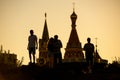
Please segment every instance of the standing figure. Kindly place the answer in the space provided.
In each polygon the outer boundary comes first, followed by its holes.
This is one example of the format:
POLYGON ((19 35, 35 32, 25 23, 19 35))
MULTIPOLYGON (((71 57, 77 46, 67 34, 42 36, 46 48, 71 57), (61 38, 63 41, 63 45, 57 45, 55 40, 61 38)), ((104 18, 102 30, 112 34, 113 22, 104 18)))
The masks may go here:
POLYGON ((32 59, 31 59, 33 55, 33 63, 35 63, 35 58, 36 50, 38 47, 37 41, 37 37, 38 36, 34 35, 34 31, 32 30, 30 30, 30 36, 28 38, 28 47, 27 48, 29 52, 29 55, 30 63, 32 63, 32 59))
POLYGON ((62 53, 61 52, 62 44, 61 40, 58 39, 58 35, 55 35, 54 38, 54 64, 56 65, 58 63, 62 63, 62 53))
POLYGON ((94 46, 91 42, 91 39, 89 38, 87 38, 87 42, 89 42, 85 44, 84 47, 86 59, 87 64, 88 68, 92 68, 91 67, 93 64, 93 58, 94 50, 94 46))
POLYGON ((51 37, 48 42, 48 47, 47 45, 48 50, 48 54, 49 62, 49 67, 52 68, 53 68, 54 57, 53 53, 54 55, 53 49, 54 51, 54 38, 51 37))

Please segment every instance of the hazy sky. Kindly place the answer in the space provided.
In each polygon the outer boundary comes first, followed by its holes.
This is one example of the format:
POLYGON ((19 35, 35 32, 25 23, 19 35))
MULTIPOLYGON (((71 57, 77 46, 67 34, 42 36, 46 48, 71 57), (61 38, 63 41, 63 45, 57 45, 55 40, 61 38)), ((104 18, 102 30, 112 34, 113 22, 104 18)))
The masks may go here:
MULTIPOLYGON (((68 41, 70 34, 71 28, 71 24, 70 15, 72 14, 73 10, 73 2, 75 2, 75 11, 78 17, 77 20, 76 24, 77 32, 79 36, 79 39, 82 44, 82 48, 86 42, 87 37, 91 37, 93 43, 95 44, 95 40, 96 36, 98 38, 97 43, 98 41, 98 51, 101 57, 110 61, 108 62, 115 60, 115 56, 120 57, 120 29, 120 0, 0 0, 0 45, 3 45, 5 51, 6 50, 10 50, 12 54, 13 53, 17 54, 19 60, 23 55, 24 59, 24 61, 25 65, 29 61, 27 47, 29 32, 30 29, 33 29, 38 38, 38 39, 42 37, 43 28, 45 19, 44 14, 46 11, 47 15, 47 21, 49 32, 50 37, 55 35, 57 33, 63 44, 62 53, 64 57, 64 48, 66 48, 66 44, 68 41)), ((37 58, 38 56, 38 49, 37 51, 37 58)))

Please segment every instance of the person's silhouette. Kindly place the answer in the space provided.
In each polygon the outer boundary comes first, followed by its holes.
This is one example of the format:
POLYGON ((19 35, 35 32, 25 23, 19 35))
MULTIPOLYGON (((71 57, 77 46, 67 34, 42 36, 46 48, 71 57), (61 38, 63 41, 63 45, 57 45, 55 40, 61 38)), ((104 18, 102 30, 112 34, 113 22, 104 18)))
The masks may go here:
POLYGON ((35 58, 36 50, 38 47, 37 41, 37 37, 38 36, 34 35, 34 31, 32 30, 30 30, 30 36, 28 38, 28 47, 27 48, 29 52, 29 55, 30 63, 32 63, 32 59, 31 59, 33 55, 33 63, 35 63, 35 58))
POLYGON ((62 63, 62 54, 60 49, 62 48, 62 44, 61 40, 58 39, 58 35, 55 35, 54 38, 54 51, 53 49, 54 53, 54 64, 56 65, 58 63, 62 63))
POLYGON ((84 46, 85 53, 87 65, 90 66, 94 65, 93 64, 93 58, 94 50, 94 46, 91 42, 91 38, 87 38, 87 42, 84 46))
POLYGON ((48 42, 47 49, 48 47, 48 53, 49 63, 49 67, 52 68, 53 68, 54 56, 54 51, 53 53, 54 47, 54 38, 51 37, 48 42))

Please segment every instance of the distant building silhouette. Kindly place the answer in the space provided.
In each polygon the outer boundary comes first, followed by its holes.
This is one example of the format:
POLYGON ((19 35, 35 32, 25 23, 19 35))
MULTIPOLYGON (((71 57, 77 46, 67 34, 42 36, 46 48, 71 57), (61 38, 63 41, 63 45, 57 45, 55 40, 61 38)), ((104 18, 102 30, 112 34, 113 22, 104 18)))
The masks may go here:
POLYGON ((9 52, 3 51, 3 46, 1 44, 0 55, 0 64, 13 65, 17 65, 17 55, 13 53, 10 53, 10 50, 7 51, 9 52))
POLYGON ((66 47, 65 50, 64 61, 67 62, 80 62, 84 60, 84 55, 82 51, 81 41, 80 43, 79 39, 76 28, 76 22, 77 16, 73 8, 73 12, 71 16, 70 15, 72 23, 71 27, 72 27, 71 33, 66 47))
POLYGON ((48 55, 47 57, 48 51, 47 46, 49 38, 49 34, 47 24, 47 19, 46 21, 47 14, 45 12, 45 20, 44 27, 42 35, 42 37, 43 38, 39 39, 39 60, 38 58, 37 63, 42 64, 46 64, 48 59, 48 55))
POLYGON ((96 40, 96 47, 95 45, 96 49, 94 53, 94 62, 97 63, 103 63, 107 64, 108 62, 108 60, 104 59, 101 58, 98 52, 97 47, 97 37, 96 40))
MULTIPOLYGON (((83 49, 77 33, 76 27, 77 13, 76 15, 75 11, 73 7, 73 12, 70 17, 71 19, 72 24, 71 27, 72 27, 69 39, 66 46, 65 51, 63 62, 85 62, 85 58, 83 53, 83 49)), ((48 51, 47 46, 49 39, 49 33, 48 31, 47 20, 46 18, 47 16, 45 12, 45 20, 43 32, 42 34, 42 38, 40 39, 39 40, 39 58, 37 59, 37 63, 40 64, 47 64, 48 62, 48 51)), ((97 50, 97 46, 96 49, 94 53, 94 62, 98 63, 100 62, 105 63, 109 62, 106 60, 101 58, 97 50)))

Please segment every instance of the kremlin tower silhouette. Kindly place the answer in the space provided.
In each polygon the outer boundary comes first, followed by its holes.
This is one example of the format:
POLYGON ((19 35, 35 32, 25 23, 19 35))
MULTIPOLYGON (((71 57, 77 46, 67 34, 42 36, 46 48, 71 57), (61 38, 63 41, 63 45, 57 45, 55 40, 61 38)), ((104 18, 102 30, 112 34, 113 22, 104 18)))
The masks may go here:
MULTIPOLYGON (((76 27, 77 13, 76 15, 75 10, 73 7, 73 12, 70 17, 71 19, 72 24, 71 25, 71 29, 72 27, 69 39, 66 46, 65 51, 63 62, 85 62, 85 58, 83 52, 82 46, 77 33, 76 27)), ((37 59, 37 63, 41 65, 49 63, 48 62, 48 51, 47 46, 49 39, 49 34, 47 25, 47 21, 46 17, 47 19, 47 15, 45 12, 45 20, 44 27, 42 35, 42 37, 43 38, 39 39, 39 58, 37 59)), ((101 63, 107 63, 108 61, 104 59, 101 58, 97 50, 97 43, 96 45, 96 49, 94 53, 94 62, 101 63)))
POLYGON ((45 20, 44 27, 42 35, 42 39, 39 39, 39 58, 37 59, 37 63, 42 64, 46 64, 47 60, 47 53, 48 55, 47 45, 49 38, 49 34, 47 24, 47 19, 46 21, 47 15, 45 12, 45 20))
POLYGON ((71 26, 72 28, 69 39, 67 45, 65 49, 64 61, 67 62, 65 61, 70 62, 80 62, 84 60, 84 55, 82 51, 81 41, 80 43, 79 39, 76 28, 76 22, 77 16, 73 7, 73 12, 71 16, 70 16, 72 24, 71 26))

